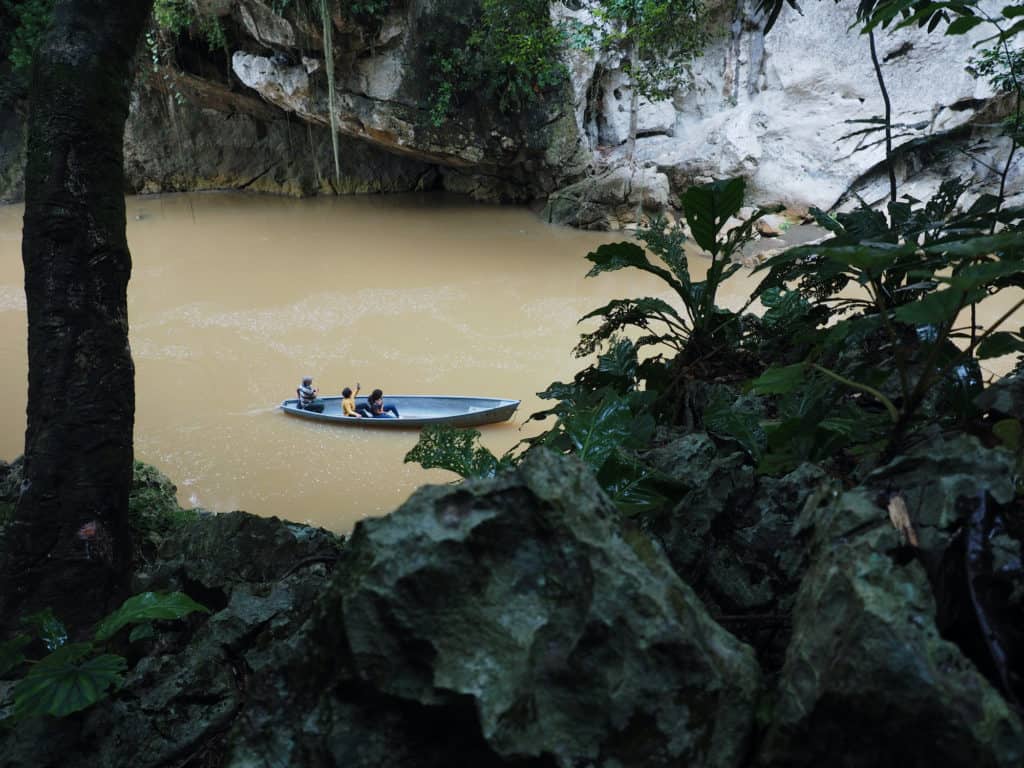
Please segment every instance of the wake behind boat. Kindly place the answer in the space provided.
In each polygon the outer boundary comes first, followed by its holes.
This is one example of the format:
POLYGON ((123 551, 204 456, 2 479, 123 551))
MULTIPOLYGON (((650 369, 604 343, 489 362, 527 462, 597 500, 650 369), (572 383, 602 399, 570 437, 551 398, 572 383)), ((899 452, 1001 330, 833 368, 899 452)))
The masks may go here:
MULTIPOLYGON (((496 398, 448 396, 426 396, 388 395, 387 402, 397 407, 401 414, 401 418, 346 417, 342 413, 340 396, 319 398, 317 402, 325 405, 322 413, 299 409, 297 399, 289 399, 282 402, 280 407, 285 413, 314 420, 333 422, 349 426, 394 428, 417 427, 440 424, 456 427, 469 427, 505 421, 512 417, 521 401, 496 398)), ((357 406, 367 403, 367 397, 356 397, 357 406)))

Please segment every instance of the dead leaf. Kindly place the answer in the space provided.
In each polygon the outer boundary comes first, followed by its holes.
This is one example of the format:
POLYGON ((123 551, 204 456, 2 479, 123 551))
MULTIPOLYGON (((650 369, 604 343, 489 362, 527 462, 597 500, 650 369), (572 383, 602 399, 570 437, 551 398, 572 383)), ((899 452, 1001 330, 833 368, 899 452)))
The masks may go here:
POLYGON ((901 494, 896 494, 891 497, 888 504, 888 511, 890 520, 905 542, 914 547, 919 547, 919 542, 911 521, 905 499, 901 494))

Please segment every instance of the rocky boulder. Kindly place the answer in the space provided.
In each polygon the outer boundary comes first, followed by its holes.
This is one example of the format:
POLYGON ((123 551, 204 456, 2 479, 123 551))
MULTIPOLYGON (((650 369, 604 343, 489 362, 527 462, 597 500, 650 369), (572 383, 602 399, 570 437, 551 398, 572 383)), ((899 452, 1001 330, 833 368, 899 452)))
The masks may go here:
POLYGON ((330 132, 319 124, 307 125, 251 95, 235 93, 224 84, 166 70, 166 79, 150 76, 137 82, 125 136, 125 172, 130 190, 141 193, 189 190, 230 189, 300 196, 326 192, 345 194, 413 191, 433 186, 439 177, 428 165, 378 150, 363 143, 342 137, 340 151, 341 184, 335 178, 330 132))
POLYGON ((667 177, 654 169, 633 168, 623 165, 605 170, 572 185, 562 188, 549 196, 543 215, 546 220, 553 223, 594 230, 617 230, 629 225, 648 224, 651 217, 665 210, 670 201, 670 185, 667 177))
POLYGON ((221 765, 230 727, 246 708, 250 678, 264 673, 269 648, 286 646, 313 609, 337 552, 337 539, 327 532, 238 513, 203 518, 169 537, 164 546, 165 561, 139 579, 145 588, 155 590, 183 589, 212 610, 212 616, 196 614, 186 622, 154 622, 152 636, 117 649, 129 658, 130 669, 121 688, 111 699, 81 713, 59 720, 44 718, 29 720, 1 733, 0 766, 110 766, 221 765))
POLYGON ((340 134, 394 154, 456 171, 444 175, 446 187, 493 201, 524 201, 540 197, 570 179, 575 180, 591 161, 575 121, 568 85, 545 95, 523 113, 507 113, 471 98, 439 126, 431 120, 428 107, 436 84, 431 81, 430 51, 437 30, 465 23, 461 17, 473 3, 445 4, 416 0, 395 5, 374 31, 362 28, 351 20, 335 16, 333 50, 325 53, 322 38, 294 6, 279 15, 259 0, 236 0, 232 11, 249 35, 260 42, 259 53, 243 43, 232 54, 232 74, 266 101, 310 124, 325 126, 331 123, 325 56, 334 57, 335 86, 334 115, 340 134))
POLYGON ((353 766, 396 765, 395 760, 377 763, 380 740, 412 719, 408 732, 421 740, 424 723, 436 730, 417 765, 470 764, 438 745, 466 746, 479 754, 475 765, 729 766, 742 764, 751 738, 760 675, 751 651, 710 620, 694 592, 674 575, 667 561, 644 537, 622 533, 614 509, 581 463, 544 451, 534 451, 515 472, 458 486, 422 488, 390 517, 361 521, 349 542, 338 575, 325 592, 302 640, 280 658, 284 676, 259 687, 262 711, 240 722, 231 766, 249 765, 256 756, 269 754, 286 763, 335 762, 353 766), (282 719, 286 679, 306 698, 282 719), (308 731, 308 723, 319 723, 321 736, 308 731))
POLYGON ((663 546, 676 572, 702 597, 715 619, 757 649, 762 663, 769 670, 780 667, 786 646, 793 601, 806 565, 802 544, 791 533, 804 505, 825 480, 826 474, 816 465, 804 464, 783 477, 758 477, 745 453, 721 448, 703 431, 681 436, 645 454, 646 462, 688 488, 673 508, 651 520, 650 529, 663 546))
POLYGON ((793 632, 775 699, 774 712, 759 758, 763 766, 816 766, 827 762, 847 766, 1017 766, 1024 760, 1024 730, 1017 714, 959 646, 944 638, 937 624, 937 607, 927 565, 934 548, 951 544, 955 528, 966 524, 964 508, 978 503, 979 493, 987 492, 994 503, 1008 503, 1014 494, 1002 452, 984 450, 969 438, 947 443, 930 444, 927 450, 901 459, 871 476, 869 485, 843 494, 836 488, 824 490, 809 502, 795 529, 809 536, 811 565, 802 581, 794 607, 793 632), (882 488, 903 493, 922 547, 907 549, 889 519, 882 488))
POLYGON ((338 557, 342 540, 326 530, 255 516, 242 511, 208 516, 184 528, 164 542, 154 566, 136 575, 136 591, 159 589, 176 589, 187 592, 212 607, 221 607, 237 584, 274 582, 294 571, 317 562, 333 563, 338 557))

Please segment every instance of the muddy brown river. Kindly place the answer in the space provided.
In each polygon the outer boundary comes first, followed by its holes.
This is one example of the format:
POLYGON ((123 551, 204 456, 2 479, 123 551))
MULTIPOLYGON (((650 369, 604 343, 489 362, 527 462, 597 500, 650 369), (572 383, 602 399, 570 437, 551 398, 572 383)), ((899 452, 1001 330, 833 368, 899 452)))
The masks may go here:
MULTIPOLYGON (((537 423, 521 428, 527 416, 545 405, 534 395, 556 379, 568 380, 582 364, 570 354, 579 334, 578 317, 614 297, 651 295, 672 299, 658 280, 631 270, 587 280, 586 252, 627 235, 585 233, 544 224, 529 210, 485 206, 439 196, 385 196, 297 200, 218 193, 128 198, 128 236, 135 264, 129 294, 132 348, 137 370, 136 457, 159 467, 177 483, 181 503, 217 511, 242 510, 313 523, 344 533, 360 518, 390 512, 421 484, 451 481, 454 475, 401 461, 418 437, 416 431, 370 430, 317 424, 284 415, 276 406, 293 393, 302 375, 312 375, 322 394, 334 394, 357 381, 392 394, 445 394, 508 397, 524 401, 513 421, 481 428, 484 443, 499 454, 540 429, 537 423)), ((0 457, 9 460, 23 451, 27 379, 25 306, 20 249, 23 206, 0 206, 0 457)), ((719 295, 720 303, 739 308, 755 282, 742 272, 719 295)), ((693 258, 690 270, 698 276, 708 262, 693 258)))
MULTIPOLYGON (((134 264, 129 296, 132 348, 137 370, 136 457, 165 471, 177 483, 182 504, 220 511, 239 509, 347 530, 361 517, 389 512, 422 483, 451 481, 452 474, 401 462, 416 440, 416 431, 375 431, 316 424, 283 415, 275 406, 293 395, 301 375, 312 375, 324 395, 356 382, 394 394, 446 394, 509 397, 524 401, 512 422, 482 428, 484 443, 499 453, 538 429, 520 430, 525 417, 544 405, 535 395, 554 380, 570 378, 581 364, 571 356, 581 314, 616 296, 663 294, 659 281, 629 271, 587 280, 586 252, 617 237, 548 226, 526 209, 490 207, 437 196, 389 196, 295 200, 234 194, 196 194, 128 198, 128 233, 134 264)), ((23 451, 26 393, 26 326, 20 246, 22 205, 0 207, 0 458, 11 459, 23 451)))

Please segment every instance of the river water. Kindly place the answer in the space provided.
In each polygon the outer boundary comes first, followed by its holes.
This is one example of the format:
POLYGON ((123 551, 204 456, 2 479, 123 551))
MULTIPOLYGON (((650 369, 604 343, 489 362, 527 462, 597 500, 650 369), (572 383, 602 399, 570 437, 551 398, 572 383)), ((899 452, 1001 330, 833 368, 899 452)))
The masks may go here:
MULTIPOLYGON (((389 512, 422 483, 451 481, 452 474, 401 462, 416 440, 416 431, 372 431, 310 423, 281 414, 275 405, 293 395, 301 375, 311 375, 324 395, 360 381, 365 392, 379 386, 388 394, 458 394, 505 397, 524 400, 513 422, 483 427, 484 443, 500 454, 541 425, 520 429, 525 418, 545 404, 534 395, 556 379, 568 380, 582 365, 571 356, 580 316, 613 297, 666 294, 658 280, 631 270, 587 280, 585 254, 601 243, 624 238, 549 226, 528 210, 485 206, 438 196, 379 196, 298 200, 219 193, 128 198, 128 235, 134 263, 129 298, 132 349, 137 371, 136 457, 159 467, 177 483, 182 504, 220 511, 242 509, 347 531, 361 517, 389 512)), ((27 375, 25 307, 20 249, 22 205, 0 207, 0 456, 10 460, 23 450, 27 375)), ((747 286, 725 299, 738 307, 747 286)))
MULTIPOLYGON (((347 531, 361 518, 394 510, 419 484, 452 481, 454 475, 401 461, 418 437, 416 431, 368 430, 317 424, 284 415, 275 406, 293 394, 301 376, 311 374, 324 395, 361 382, 365 393, 376 386, 391 394, 446 394, 509 397, 524 401, 512 422, 482 427, 483 443, 499 454, 542 428, 536 421, 524 427, 525 417, 547 405, 534 395, 554 380, 568 380, 583 365, 571 355, 582 315, 614 297, 653 295, 673 300, 659 280, 632 269, 586 280, 588 251, 629 235, 588 233, 546 225, 527 209, 484 206, 445 196, 370 196, 298 200, 223 193, 128 198, 128 236, 135 266, 129 289, 130 334, 137 375, 136 457, 159 467, 177 483, 181 504, 221 511, 240 509, 347 531)), ((9 460, 23 450, 27 380, 25 303, 20 248, 23 206, 0 206, 0 457, 9 460)), ((757 282, 744 270, 719 291, 719 303, 737 310, 757 282)), ((1002 293, 980 313, 982 323, 1000 315, 1018 294, 1002 293)), ((698 279, 709 262, 691 258, 691 271, 698 279)), ((1012 362, 1007 357, 985 367, 1003 373, 1012 362)), ((792 231, 791 241, 818 234, 792 231)), ((1024 324, 1020 311, 1007 327, 1024 324)))

